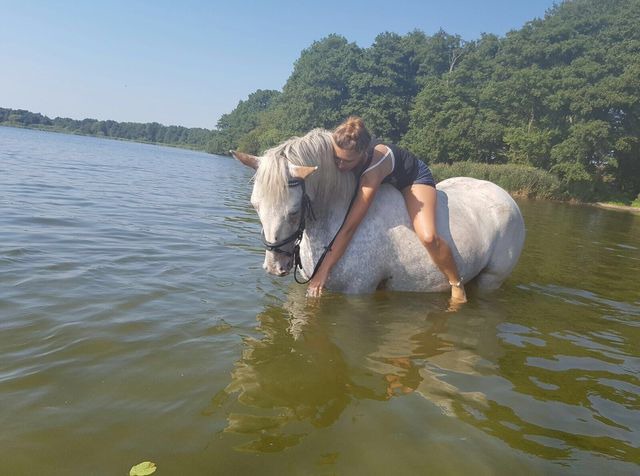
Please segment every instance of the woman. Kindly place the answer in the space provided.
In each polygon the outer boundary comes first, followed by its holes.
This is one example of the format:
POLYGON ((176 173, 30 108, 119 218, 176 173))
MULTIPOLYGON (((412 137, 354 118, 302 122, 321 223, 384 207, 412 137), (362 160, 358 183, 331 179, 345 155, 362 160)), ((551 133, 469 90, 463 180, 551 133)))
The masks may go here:
POLYGON ((376 192, 382 183, 389 183, 399 189, 403 195, 415 231, 434 262, 447 278, 451 287, 451 300, 457 303, 466 302, 466 294, 449 246, 437 235, 435 214, 437 197, 434 180, 428 167, 411 153, 394 145, 374 141, 360 117, 350 117, 333 131, 332 139, 337 168, 343 172, 354 172, 360 176, 359 190, 347 217, 334 242, 314 276, 310 281, 307 293, 311 296, 320 296, 322 292, 331 269, 340 259, 373 200, 376 192))

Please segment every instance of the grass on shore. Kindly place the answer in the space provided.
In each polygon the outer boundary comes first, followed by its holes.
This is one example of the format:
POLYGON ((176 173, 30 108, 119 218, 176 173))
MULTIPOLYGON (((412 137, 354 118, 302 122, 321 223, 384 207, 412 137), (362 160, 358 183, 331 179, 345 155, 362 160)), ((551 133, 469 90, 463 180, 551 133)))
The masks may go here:
POLYGON ((436 163, 430 167, 437 182, 451 177, 462 176, 472 177, 493 182, 506 190, 513 195, 521 196, 529 198, 552 199, 564 199, 564 187, 556 176, 548 172, 528 166, 512 164, 499 164, 493 165, 489 164, 466 162, 458 162, 450 165, 436 163))

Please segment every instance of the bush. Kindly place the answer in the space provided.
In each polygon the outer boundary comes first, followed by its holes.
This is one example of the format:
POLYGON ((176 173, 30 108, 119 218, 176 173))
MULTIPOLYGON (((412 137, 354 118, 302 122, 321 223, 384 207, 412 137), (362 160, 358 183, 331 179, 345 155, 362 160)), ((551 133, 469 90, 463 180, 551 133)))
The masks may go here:
POLYGON ((482 163, 464 162, 457 162, 451 165, 435 164, 430 167, 437 182, 451 177, 464 176, 487 180, 497 184, 512 194, 525 196, 529 198, 557 199, 564 198, 565 192, 559 179, 554 175, 548 172, 528 166, 512 164, 491 165, 482 163))

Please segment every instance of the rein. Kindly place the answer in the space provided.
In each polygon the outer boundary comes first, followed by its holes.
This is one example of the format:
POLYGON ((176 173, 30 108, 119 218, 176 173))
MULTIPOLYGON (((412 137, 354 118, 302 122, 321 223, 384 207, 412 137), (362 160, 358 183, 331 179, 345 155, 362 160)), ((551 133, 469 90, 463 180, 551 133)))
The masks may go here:
POLYGON ((313 278, 332 246, 338 234, 344 225, 358 192, 359 178, 342 223, 334 236, 327 246, 324 247, 324 251, 315 265, 311 276, 305 281, 301 281, 298 277, 298 269, 304 271, 301 263, 299 246, 303 236, 306 225, 306 219, 307 215, 311 220, 317 219, 311 205, 311 201, 306 192, 305 183, 303 179, 293 179, 288 181, 288 187, 293 187, 302 186, 302 197, 301 218, 297 230, 290 236, 278 242, 268 242, 265 238, 263 229, 262 237, 265 248, 269 251, 281 253, 287 256, 293 256, 294 262, 294 279, 299 284, 306 284, 313 278), (292 252, 280 249, 280 247, 290 243, 294 241, 294 247, 292 252))
POLYGON ((325 258, 327 253, 330 251, 333 244, 338 234, 343 227, 347 219, 350 210, 354 202, 358 192, 358 188, 359 180, 355 188, 354 194, 351 199, 344 218, 342 223, 331 240, 328 245, 324 247, 324 250, 318 261, 314 267, 313 271, 309 279, 302 281, 298 280, 297 273, 298 268, 302 270, 302 265, 299 256, 299 247, 297 247, 297 256, 295 259, 296 261, 294 271, 294 277, 295 281, 299 284, 305 284, 309 282, 315 275, 318 269, 322 263, 325 258))

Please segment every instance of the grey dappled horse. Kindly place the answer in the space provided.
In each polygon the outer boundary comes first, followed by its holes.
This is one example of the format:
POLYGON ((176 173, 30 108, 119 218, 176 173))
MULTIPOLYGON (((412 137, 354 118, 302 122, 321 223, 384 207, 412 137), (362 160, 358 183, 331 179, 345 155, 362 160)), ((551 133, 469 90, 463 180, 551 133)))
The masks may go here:
MULTIPOLYGON (((331 132, 316 128, 302 137, 295 137, 257 157, 234 152, 236 159, 256 170, 251 202, 258 214, 263 227, 263 239, 267 249, 263 267, 268 273, 280 276, 288 274, 294 265, 294 248, 298 242, 303 276, 309 277, 326 246, 330 243, 343 221, 356 185, 355 174, 340 172, 334 163, 331 132)), ((507 192, 493 183, 466 177, 457 177, 438 183, 437 232, 450 246, 459 271, 465 283, 474 279, 480 289, 493 289, 499 287, 516 265, 523 246, 525 234, 523 218, 517 205, 507 192)), ((340 261, 333 267, 326 286, 329 290, 348 293, 368 293, 382 287, 399 291, 436 292, 450 290, 447 279, 434 264, 414 231, 401 193, 391 186, 383 184, 340 261)))

